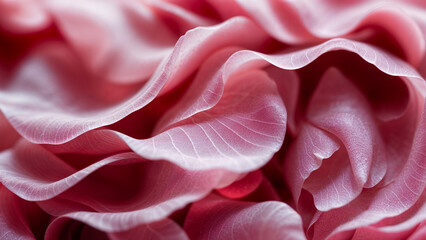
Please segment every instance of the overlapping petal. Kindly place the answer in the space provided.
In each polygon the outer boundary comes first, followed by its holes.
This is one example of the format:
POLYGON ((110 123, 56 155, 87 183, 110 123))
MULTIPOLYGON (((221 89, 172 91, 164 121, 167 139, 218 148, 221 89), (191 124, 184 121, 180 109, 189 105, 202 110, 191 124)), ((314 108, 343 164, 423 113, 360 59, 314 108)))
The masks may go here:
POLYGON ((419 200, 422 205, 422 194, 424 194, 425 184, 425 163, 424 159, 425 151, 425 132, 426 116, 424 110, 417 130, 409 158, 401 173, 393 182, 382 188, 375 188, 365 192, 353 201, 341 208, 332 210, 321 214, 315 224, 314 239, 322 239, 343 232, 355 229, 359 227, 375 223, 383 219, 397 216, 408 210, 419 200))
POLYGON ((169 90, 178 85, 198 67, 197 62, 204 60, 210 54, 219 48, 229 45, 236 45, 247 46, 260 44, 265 37, 260 29, 256 28, 250 21, 242 18, 236 18, 219 25, 207 28, 200 28, 190 31, 178 41, 171 55, 160 64, 151 78, 136 94, 128 93, 119 101, 111 102, 112 94, 117 94, 112 90, 98 93, 101 97, 107 95, 107 101, 95 99, 92 93, 104 89, 93 81, 70 50, 61 44, 57 45, 49 45, 37 50, 23 62, 7 86, 3 87, 0 95, 0 107, 10 122, 24 137, 33 142, 38 143, 59 144, 70 140, 89 130, 114 123, 133 112, 145 106, 155 98, 166 83, 169 90), (252 35, 256 38, 242 38, 240 34, 252 35), (249 33, 241 30, 250 29, 249 33), (233 31, 238 28, 241 32, 233 31), (195 51, 197 47, 201 51, 195 51))
POLYGON ((184 240, 188 239, 184 231, 175 223, 169 219, 165 219, 151 224, 141 225, 126 231, 109 233, 105 233, 86 226, 81 227, 82 224, 65 217, 60 217, 51 222, 47 230, 45 239, 65 239, 75 237, 77 233, 80 239, 109 239, 116 240, 139 239, 142 235, 144 239, 155 240, 170 240, 174 239, 179 240, 184 240))
POLYGON ((301 218, 294 210, 284 203, 273 201, 269 201, 260 203, 240 202, 223 199, 213 195, 192 205, 187 217, 184 228, 191 239, 269 239, 306 239, 303 232, 301 218))

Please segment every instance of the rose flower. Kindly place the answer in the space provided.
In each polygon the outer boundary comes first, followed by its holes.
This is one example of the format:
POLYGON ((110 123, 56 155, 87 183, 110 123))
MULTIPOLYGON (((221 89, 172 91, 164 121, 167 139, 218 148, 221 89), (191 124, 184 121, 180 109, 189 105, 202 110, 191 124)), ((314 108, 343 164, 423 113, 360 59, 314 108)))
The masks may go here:
POLYGON ((0 0, 0 239, 370 239, 426 239, 426 83, 425 39, 426 35, 426 5, 420 0, 401 1, 277 0, 74 0, 0 0))

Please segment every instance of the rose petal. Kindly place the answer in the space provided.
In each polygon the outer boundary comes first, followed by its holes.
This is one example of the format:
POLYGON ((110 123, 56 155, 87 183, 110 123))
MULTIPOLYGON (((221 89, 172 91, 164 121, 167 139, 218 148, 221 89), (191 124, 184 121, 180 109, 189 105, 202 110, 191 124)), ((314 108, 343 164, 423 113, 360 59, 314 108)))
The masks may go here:
POLYGON ((223 199, 215 196, 211 196, 201 201, 193 204, 187 216, 184 226, 185 230, 191 239, 288 239, 306 239, 303 230, 300 216, 286 204, 281 202, 270 201, 259 203, 254 203, 234 201, 223 199))
POLYGON ((110 239, 114 240, 141 239, 141 238, 150 240, 159 239, 165 240, 169 239, 184 240, 188 239, 184 231, 175 223, 169 219, 165 219, 161 221, 145 225, 141 225, 126 231, 121 232, 107 233, 101 232, 88 226, 65 217, 59 217, 52 222, 47 229, 45 239, 47 240, 62 239, 70 239, 74 236, 78 235, 80 239, 110 239))
MULTIPOLYGON (((258 45, 263 42, 266 37, 263 32, 247 19, 241 18, 234 18, 222 24, 211 27, 198 28, 189 32, 179 40, 170 56, 159 66, 154 74, 139 92, 132 97, 125 101, 112 103, 94 98, 93 93, 99 91, 96 86, 90 86, 90 76, 85 75, 85 71, 71 51, 62 45, 47 45, 37 50, 23 62, 14 77, 0 92, 0 108, 11 123, 23 136, 33 142, 38 143, 58 144, 66 142, 89 130, 114 123, 133 112, 145 106, 157 96, 162 88, 165 92, 178 85, 198 67, 198 62, 202 61, 213 52, 220 48, 230 45, 240 45, 245 46, 258 45), (242 33, 245 37, 253 34, 254 38, 241 37, 242 33), (250 29, 250 31, 241 31, 245 29, 250 29)), ((104 92, 98 95, 115 94, 112 88, 110 92, 104 92)))
POLYGON ((94 74, 104 77, 111 81, 123 83, 142 81, 151 76, 154 71, 163 58, 170 54, 177 38, 158 18, 150 7, 142 2, 127 1, 123 2, 111 0, 112 1, 93 1, 89 3, 74 1, 50 1, 48 6, 60 30, 75 49, 80 57, 94 74))
POLYGON ((226 83, 222 97, 218 103, 210 109, 196 114, 173 125, 167 130, 149 139, 137 140, 123 135, 119 135, 135 152, 148 159, 167 159, 186 169, 206 169, 219 168, 231 170, 237 172, 246 172, 257 168, 266 163, 281 146, 284 138, 286 113, 273 81, 269 79, 263 71, 252 71, 229 79, 226 83))
POLYGON ((44 239, 48 240, 63 239, 72 239, 77 237, 80 239, 94 239, 107 240, 108 238, 106 234, 88 226, 76 221, 70 219, 64 218, 55 218, 49 225, 46 231, 44 239))
POLYGON ((416 231, 416 227, 420 227, 422 221, 426 221, 426 209, 425 198, 426 194, 423 193, 422 197, 417 201, 415 205, 403 213, 397 216, 389 218, 386 218, 375 224, 368 226, 361 227, 356 229, 354 234, 353 239, 364 239, 368 236, 370 238, 402 239, 406 239, 416 231))
POLYGON ((169 219, 164 219, 164 220, 146 225, 142 225, 132 229, 124 232, 112 233, 108 234, 111 240, 130 240, 134 239, 135 240, 143 238, 149 240, 185 240, 189 239, 186 234, 181 227, 171 220, 169 219))
POLYGON ((23 33, 34 32, 43 28, 47 27, 51 22, 51 18, 40 2, 36 0, 19 0, 15 1, 1 0, 0 3, 0 28, 1 28, 13 33, 23 33))
POLYGON ((424 191, 426 183, 426 168, 424 159, 426 142, 426 108, 424 108, 421 120, 418 126, 409 158, 400 175, 391 183, 385 187, 372 189, 364 193, 350 203, 343 207, 338 209, 334 209, 325 213, 321 213, 318 220, 314 224, 315 226, 313 239, 323 239, 339 233, 351 230, 374 223, 386 218, 398 216, 406 211, 416 203, 421 197, 424 191))
POLYGON ((241 198, 247 196, 259 187, 263 180, 263 176, 261 170, 257 170, 249 173, 241 179, 238 180, 229 185, 224 188, 215 189, 221 194, 221 195, 231 199, 241 198))
POLYGON ((35 239, 34 235, 29 228, 28 223, 23 220, 23 213, 21 208, 18 204, 22 201, 16 196, 4 187, 0 185, 0 229, 2 229, 0 237, 3 239, 16 239, 20 238, 25 239, 35 239))
POLYGON ((174 211, 186 205, 203 197, 215 188, 222 187, 229 184, 237 178, 238 174, 228 172, 221 170, 195 171, 187 171, 164 161, 159 162, 144 161, 134 153, 123 153, 111 156, 90 165, 82 170, 76 171, 60 159, 39 146, 21 140, 12 151, 2 152, 0 181, 12 191, 24 199, 35 201, 39 201, 40 206, 51 215, 59 216, 64 215, 73 219, 78 220, 105 231, 123 231, 144 223, 149 223, 160 220, 174 211))
POLYGON ((42 213, 35 203, 26 202, 15 195, 2 185, 0 185, 0 238, 6 240, 11 239, 34 239, 39 238, 42 236, 48 220, 46 215, 42 213))
MULTIPOLYGON (((361 191, 363 187, 373 187, 383 178, 386 172, 386 164, 384 152, 384 146, 379 134, 378 130, 367 101, 352 83, 336 69, 330 69, 324 75, 311 100, 307 115, 308 119, 317 126, 330 132, 339 138, 345 147, 351 163, 346 165, 352 167, 353 177, 351 172, 337 171, 335 169, 322 174, 316 173, 316 181, 313 181, 314 185, 307 188, 312 192, 316 192, 324 186, 317 181, 324 180, 324 176, 328 176, 332 178, 330 182, 333 186, 328 189, 322 189, 320 195, 314 197, 315 202, 318 209, 324 211, 334 207, 339 207, 344 205, 355 198, 361 191), (352 184, 356 188, 348 189, 344 186, 352 184), (335 195, 331 194, 333 201, 327 197, 330 192, 335 192, 335 195), (333 202, 338 205, 329 204, 333 202), (325 205, 330 206, 325 209, 325 205), (330 174, 335 175, 333 178, 330 174)), ((346 164, 340 166, 345 168, 346 164)), ((333 164, 329 166, 337 166, 333 164)), ((341 163, 341 160, 336 163, 341 163)))
POLYGON ((287 122, 289 131, 294 135, 297 135, 300 120, 297 112, 297 108, 298 100, 300 92, 300 79, 295 71, 287 70, 283 70, 276 67, 270 67, 265 70, 268 74, 277 84, 277 88, 284 103, 288 113, 288 117, 287 122))
POLYGON ((331 157, 340 148, 340 144, 337 142, 325 132, 309 124, 306 124, 301 127, 298 137, 288 151, 284 164, 284 168, 286 181, 289 185, 296 203, 298 203, 304 183, 311 173, 319 168, 324 160, 331 157))
POLYGON ((1 112, 0 113, 0 131, 2 135, 3 138, 1 142, 0 140, 0 152, 13 146, 16 141, 20 138, 20 136, 13 128, 1 112))
POLYGON ((120 161, 143 161, 140 157, 132 153, 125 153, 112 156, 97 162, 77 172, 70 166, 60 159, 39 146, 25 141, 21 141, 11 150, 6 151, 1 154, 0 166, 0 181, 13 192, 24 199, 32 201, 46 200, 58 195, 76 184, 93 172, 102 167, 109 164, 120 161))
MULTIPOLYGON (((237 11, 239 15, 247 16, 255 21, 270 34, 284 43, 301 44, 309 42, 316 42, 322 39, 332 38, 344 36, 359 29, 367 27, 376 26, 385 29, 391 34, 391 38, 395 38, 399 47, 401 47, 409 62, 417 67, 422 58, 425 48, 424 34, 421 31, 419 26, 426 25, 424 18, 417 17, 425 14, 411 5, 403 1, 382 2, 372 1, 348 1, 342 4, 338 1, 276 1, 272 0, 259 2, 254 0, 237 0, 231 1, 233 5, 237 3, 242 10, 237 11), (411 36, 409 39, 405 36, 411 36)), ((228 2, 210 0, 219 12, 228 12, 228 2)))

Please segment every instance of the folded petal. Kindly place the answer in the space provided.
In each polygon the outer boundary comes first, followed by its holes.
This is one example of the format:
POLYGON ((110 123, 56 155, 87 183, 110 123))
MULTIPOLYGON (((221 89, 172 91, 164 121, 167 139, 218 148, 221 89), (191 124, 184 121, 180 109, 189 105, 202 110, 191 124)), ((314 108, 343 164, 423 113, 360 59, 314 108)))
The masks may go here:
POLYGON ((40 146, 21 140, 13 149, 3 152, 0 156, 0 181, 12 191, 19 196, 24 199, 32 201, 46 200, 58 195, 76 184, 93 172, 104 166, 115 162, 124 161, 130 162, 133 161, 144 161, 140 157, 132 153, 124 153, 109 157, 95 163, 79 171, 75 171, 72 167, 62 160, 44 149, 40 146))
POLYGON ((145 225, 138 226, 125 232, 111 233, 108 234, 111 240, 135 240, 143 238, 149 240, 187 240, 189 239, 186 234, 181 227, 171 220, 169 219, 165 219, 158 222, 153 223, 145 225))
POLYGON ((239 179, 231 184, 223 188, 216 189, 221 195, 231 199, 240 198, 244 197, 250 194, 258 188, 261 184, 263 180, 263 176, 261 170, 257 170, 249 173, 241 179, 239 179))
MULTIPOLYGON (((418 66, 425 51, 425 36, 421 29, 425 29, 424 11, 412 4, 401 1, 382 2, 378 1, 350 1, 343 4, 337 1, 283 1, 269 0, 260 2, 252 0, 237 0, 226 2, 214 0, 209 0, 219 13, 228 17, 234 14, 242 15, 254 20, 266 31, 275 38, 285 43, 298 44, 303 44, 331 38, 347 36, 357 38, 362 37, 362 29, 372 30, 367 35, 383 29, 390 35, 385 42, 396 40, 396 48, 401 48, 404 56, 411 64, 418 66), (234 9, 231 15, 229 8, 234 9), (407 35, 412 36, 407 39, 407 35)), ((387 44, 383 42, 377 42, 379 48, 387 44)), ((398 50, 392 51, 397 54, 398 50)))
POLYGON ((306 239, 303 230, 300 216, 294 210, 284 203, 273 201, 255 203, 227 200, 213 195, 192 205, 185 222, 184 228, 188 235, 192 239, 288 239, 306 239))
POLYGON ((408 160, 398 177, 391 183, 381 188, 375 188, 365 192, 353 201, 343 207, 338 209, 334 209, 324 213, 320 213, 318 220, 313 225, 315 226, 313 239, 323 239, 347 231, 353 230, 359 227, 373 224, 387 218, 395 217, 402 214, 408 210, 419 201, 422 206, 425 200, 421 200, 424 193, 426 182, 426 168, 424 159, 426 142, 426 108, 424 108, 420 122, 418 126, 408 160))
POLYGON ((234 18, 222 24, 211 27, 199 28, 190 31, 178 41, 172 53, 156 68, 156 72, 144 86, 135 95, 133 88, 124 87, 125 91, 116 101, 116 89, 103 90, 102 85, 86 72, 76 56, 63 44, 47 44, 38 48, 23 62, 14 75, 0 91, 0 108, 11 123, 23 136, 33 142, 38 143, 60 144, 70 140, 89 130, 114 123, 151 102, 159 93, 162 88, 167 84, 163 91, 171 90, 197 69, 198 63, 202 61, 213 52, 222 47, 232 45, 251 46, 261 44, 266 38, 265 34, 251 22, 243 18, 234 18), (254 35, 254 38, 242 38, 240 34, 254 35), (242 29, 251 29, 247 32, 243 32, 242 29))
POLYGON ((174 239, 179 240, 184 240, 188 239, 184 231, 175 223, 169 219, 165 219, 151 224, 141 225, 126 231, 118 232, 102 232, 74 220, 64 217, 59 217, 51 222, 46 232, 45 239, 47 240, 62 239, 70 239, 77 236, 81 239, 107 239, 118 240, 137 239, 160 240, 174 239))
POLYGON ((36 239, 42 237, 48 220, 47 215, 41 212, 35 203, 25 202, 2 185, 0 185, 0 238, 5 240, 22 239, 36 239))
POLYGON ((263 71, 252 71, 229 79, 226 84, 221 100, 212 108, 194 115, 173 125, 167 130, 151 138, 143 140, 135 140, 124 135, 120 136, 135 152, 148 159, 167 159, 187 169, 205 169, 220 168, 240 172, 253 170, 266 163, 281 146, 284 138, 286 113, 273 81, 269 79, 263 71))
POLYGON ((40 201, 39 205, 48 213, 55 216, 65 216, 77 220, 104 231, 124 231, 141 224, 146 224, 160 220, 186 205, 203 197, 214 189, 228 185, 237 178, 238 174, 220 170, 192 171, 185 170, 165 161, 145 161, 133 153, 123 153, 104 158, 82 169, 77 171, 61 159, 45 150, 41 146, 22 141, 11 150, 3 152, 1 156, 0 181, 8 187, 12 192, 25 199, 33 201, 40 201))
POLYGON ((2 134, 3 138, 0 142, 0 152, 13 146, 16 141, 20 138, 20 136, 13 128, 1 112, 0 113, 0 131, 2 134))
POLYGON ((403 213, 397 216, 386 218, 377 223, 373 224, 369 226, 364 226, 356 229, 354 234, 353 239, 372 239, 376 238, 397 239, 408 239, 408 237, 414 234, 422 228, 421 223, 426 221, 426 209, 425 198, 426 194, 423 193, 422 197, 409 209, 403 213))
POLYGON ((127 83, 146 80, 152 74, 163 58, 170 54, 174 45, 178 38, 156 15, 151 8, 142 2, 128 1, 123 2, 111 0, 112 1, 91 1, 90 3, 74 1, 50 1, 48 7, 56 22, 60 31, 76 50, 80 57, 94 74, 114 82, 127 83))
MULTIPOLYGON (((284 161, 284 176, 292 192, 293 198, 297 204, 303 187, 305 182, 315 170, 319 169, 323 163, 323 161, 328 161, 333 155, 340 148, 340 144, 328 134, 322 130, 309 124, 301 125, 301 130, 295 141, 290 147, 284 161)), ((323 181, 331 181, 327 183, 332 185, 331 180, 327 178, 323 181)), ((314 179, 318 181, 318 178, 314 179)))
POLYGON ((37 31, 46 27, 51 23, 51 18, 48 13, 45 9, 43 5, 37 0, 24 0, 14 1, 2 0, 0 3, 0 27, 5 30, 12 33, 31 33, 37 31))

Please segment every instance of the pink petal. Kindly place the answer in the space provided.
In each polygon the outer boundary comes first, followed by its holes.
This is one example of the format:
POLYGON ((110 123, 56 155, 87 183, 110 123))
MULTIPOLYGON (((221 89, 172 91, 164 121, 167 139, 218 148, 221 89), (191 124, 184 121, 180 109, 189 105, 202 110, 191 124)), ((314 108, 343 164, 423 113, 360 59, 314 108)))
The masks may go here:
POLYGON ((28 223, 24 222, 22 218, 23 212, 20 208, 19 204, 21 200, 12 193, 2 186, 0 186, 0 222, 1 235, 0 236, 3 239, 16 239, 20 238, 27 239, 36 239, 29 228, 28 223))
POLYGON ((49 225, 46 231, 44 239, 48 240, 65 239, 69 240, 77 238, 82 239, 86 239, 107 240, 108 238, 106 234, 100 231, 95 229, 76 221, 66 218, 55 218, 49 225))
POLYGON ((162 59, 169 55, 178 37, 172 33, 168 27, 161 22, 150 7, 143 3, 129 1, 123 2, 111 0, 112 1, 93 1, 89 3, 74 1, 53 1, 48 4, 49 9, 54 17, 59 28, 66 38, 76 50, 80 57, 94 74, 115 82, 126 83, 142 81, 151 76, 162 59))
POLYGON ((45 227, 43 226, 47 221, 46 216, 40 212, 39 208, 33 203, 26 202, 15 195, 3 186, 0 184, 0 238, 5 240, 24 239, 35 239, 41 235, 42 235, 45 227))
POLYGON ((280 2, 276 1, 264 1, 260 2, 253 0, 235 0, 248 14, 252 18, 257 22, 270 34, 281 41, 294 44, 303 43, 310 41, 315 41, 316 37, 311 34, 304 24, 300 16, 302 14, 298 12, 291 2, 283 1, 280 2))
POLYGON ((340 148, 340 144, 325 132, 309 124, 301 125, 301 130, 299 133, 298 137, 288 151, 284 164, 284 175, 291 190, 296 203, 298 202, 304 183, 311 173, 321 167, 323 160, 332 157, 335 152, 340 148))
POLYGON ((20 136, 13 128, 1 112, 0 113, 0 131, 2 135, 2 139, 0 142, 0 152, 13 146, 16 141, 20 138, 20 136))
POLYGON ((77 172, 70 166, 60 159, 41 147, 22 140, 12 149, 2 153, 0 163, 0 181, 13 192, 24 199, 32 201, 46 200, 58 195, 76 184, 93 172, 102 167, 109 164, 120 161, 143 161, 140 157, 132 153, 124 153, 109 157, 95 163, 77 172))
POLYGON ((188 238, 183 230, 175 223, 169 219, 165 219, 151 224, 141 225, 126 231, 121 232, 105 233, 65 217, 58 217, 49 226, 46 232, 45 240, 64 239, 73 239, 73 237, 77 236, 81 239, 102 239, 121 240, 134 239, 165 240, 170 239, 183 240, 188 238))
MULTIPOLYGON (((206 112, 213 111, 221 107, 220 101, 217 106, 211 107, 218 97, 207 90, 210 89, 215 90, 220 89, 221 80, 214 79, 206 84, 200 77, 197 85, 193 85, 195 90, 200 87, 202 91, 191 91, 170 115, 165 123, 159 124, 162 125, 173 127, 150 139, 137 141, 125 136, 121 136, 133 150, 146 158, 153 159, 164 159, 174 155, 173 161, 177 164, 185 168, 192 167, 204 167, 193 162, 182 165, 181 160, 175 161, 179 159, 196 156, 200 147, 214 147, 212 142, 211 146, 205 144, 192 148, 191 140, 176 127, 185 122, 185 128, 191 129, 197 137, 202 137, 199 142, 210 142, 205 132, 205 126, 200 127, 192 121, 206 112), (160 146, 161 152, 158 148, 157 139, 161 141, 166 141, 167 145, 160 146), (177 111, 182 108, 189 110, 187 111, 177 111), (179 135, 179 139, 174 139, 174 135, 179 135), (212 102, 206 100, 213 98, 212 102), (191 116, 188 120, 183 118, 191 116), (153 150, 154 143, 156 151, 153 150), (173 133, 170 138, 169 133, 173 133), (182 123, 178 123, 181 119, 182 123)), ((423 81, 414 70, 403 62, 379 50, 357 42, 345 40, 333 40, 316 47, 309 49, 287 54, 273 55, 265 55, 249 51, 240 51, 232 55, 224 64, 222 68, 223 73, 221 77, 225 80, 231 75, 244 69, 257 68, 271 63, 281 68, 296 68, 301 67, 308 63, 324 52, 332 50, 341 49, 353 51, 360 54, 366 60, 373 63, 381 70, 389 74, 405 76, 410 77, 406 80, 420 89, 426 89, 423 81)), ((383 176, 384 172, 380 167, 380 157, 378 161, 372 161, 375 167, 371 169, 381 171, 377 178, 368 180, 367 176, 377 176, 374 174, 368 174, 369 169, 365 173, 359 172, 360 182, 363 186, 363 181, 368 181, 366 186, 374 186, 383 176)), ((225 154, 216 153, 223 157, 228 155, 226 152, 234 151, 224 144, 224 147, 220 147, 221 151, 226 151, 225 154)), ((216 160, 211 163, 216 165, 207 165, 210 167, 223 167, 221 162, 216 160)), ((206 133, 213 136, 217 135, 213 129, 206 133)), ((212 156, 210 151, 207 155, 207 150, 203 149, 205 156, 212 156)), ((226 143, 226 139, 217 139, 221 142, 226 143)), ((198 143, 196 141, 192 141, 194 145, 198 143)), ((240 168, 236 166, 232 169, 240 168)), ((239 143, 238 148, 242 147, 239 143)), ((228 165, 226 168, 231 170, 228 165)), ((242 168, 237 171, 243 171, 242 168)), ((378 150, 374 150, 374 154, 378 150)), ((356 171, 364 171, 360 169, 356 171)))
MULTIPOLYGON (((145 3, 150 6, 160 18, 164 20, 170 27, 173 30, 179 35, 184 35, 188 31, 195 28, 201 26, 205 26, 212 25, 216 22, 214 21, 204 14, 198 14, 185 8, 186 7, 181 6, 183 1, 179 1, 175 3, 173 3, 163 0, 155 1, 149 0, 145 3)), ((191 4, 192 6, 195 4, 191 4)))
MULTIPOLYGON (((327 173, 317 173, 315 179, 324 180, 327 175, 332 179, 330 188, 321 190, 320 196, 314 198, 317 207, 323 211, 331 208, 324 208, 325 205, 330 206, 331 201, 337 204, 331 207, 339 207, 344 205, 355 198, 361 191, 363 187, 373 187, 384 177, 386 170, 386 164, 384 152, 384 147, 367 101, 363 96, 348 79, 335 69, 330 69, 324 75, 311 100, 307 115, 308 119, 317 126, 335 135, 344 145, 349 156, 350 164, 346 165, 352 167, 352 172, 335 171, 336 164, 331 164, 333 171, 328 168, 327 173), (334 201, 327 198, 329 192, 334 192, 334 201), (345 186, 349 183, 355 184, 352 189, 345 189, 345 186)), ((312 191, 318 192, 317 187, 325 186, 314 179, 314 189, 307 187, 312 191)), ((340 159, 337 163, 343 163, 340 159)), ((345 168, 345 163, 341 167, 345 168)))
POLYGON ((191 171, 185 170, 165 161, 145 161, 133 153, 123 153, 110 156, 94 163, 81 170, 77 171, 60 159, 39 146, 21 140, 13 150, 3 152, 1 158, 0 181, 16 194, 25 199, 33 201, 39 201, 40 206, 51 215, 58 216, 64 215, 70 218, 81 221, 103 231, 124 231, 141 224, 146 224, 160 220, 187 204, 203 197, 215 188, 226 186, 235 180, 239 175, 221 170, 191 171))
POLYGON ((132 88, 124 87, 124 96, 120 97, 118 102, 113 96, 117 93, 111 89, 107 92, 103 91, 99 84, 88 76, 71 51, 61 44, 49 44, 39 48, 22 63, 8 86, 0 91, 0 107, 13 126, 26 138, 33 142, 38 143, 60 144, 70 140, 89 130, 114 123, 133 112, 145 106, 155 98, 166 82, 166 87, 163 91, 172 89, 178 85, 198 67, 198 63, 219 48, 229 45, 240 45, 244 46, 257 45, 263 42, 266 36, 248 20, 241 18, 235 18, 215 27, 198 28, 189 32, 179 40, 170 56, 162 62, 148 82, 132 98, 132 88), (254 34, 255 38, 240 37, 254 34), (251 30, 242 32, 242 29, 249 29, 251 30), (107 99, 96 99, 107 96, 107 99), (99 92, 99 96, 92 95, 99 92))
POLYGON ((426 221, 423 221, 418 227, 415 231, 408 239, 409 240, 420 240, 426 238, 426 221))
POLYGON ((382 188, 376 188, 365 192, 356 199, 342 208, 336 209, 320 214, 319 219, 315 222, 314 239, 323 239, 328 236, 355 229, 359 227, 375 223, 383 219, 397 216, 403 213, 409 209, 418 201, 423 205, 424 201, 420 200, 424 192, 426 181, 426 168, 424 159, 426 142, 426 109, 424 108, 421 120, 418 126, 409 158, 401 173, 393 182, 382 188))
POLYGON ((400 239, 407 239, 411 235, 417 231, 416 227, 417 228, 421 227, 421 222, 426 221, 426 209, 425 198, 426 194, 424 192, 422 197, 418 199, 415 205, 403 213, 397 216, 386 218, 375 224, 368 226, 364 226, 359 228, 355 231, 353 239, 366 239, 366 237, 373 238, 400 239))
POLYGON ((189 239, 186 234, 181 227, 171 220, 169 219, 164 219, 164 220, 157 222, 145 225, 139 226, 125 232, 111 233, 108 234, 111 240, 135 240, 143 238, 149 240, 185 240, 189 239))
MULTIPOLYGON (((158 159, 166 159, 186 169, 207 169, 220 168, 238 172, 247 172, 265 164, 281 146, 284 138, 286 113, 273 81, 262 71, 257 70, 248 72, 228 79, 223 90, 223 94, 218 103, 210 109, 203 111, 170 126, 170 128, 149 139, 137 140, 121 134, 119 135, 129 146, 132 150, 145 158, 153 160, 158 159)), ((191 112, 205 103, 201 102, 193 108, 184 108, 191 112)), ((202 92, 208 94, 214 90, 207 88, 202 92)), ((192 102, 191 98, 184 99, 192 102)), ((187 101, 182 104, 188 106, 187 101)), ((221 93, 214 89, 216 94, 221 93)))
MULTIPOLYGON (((275 38, 285 43, 298 44, 302 44, 310 42, 317 42, 322 39, 341 37, 361 29, 377 27, 381 29, 385 29, 391 36, 387 39, 395 39, 398 47, 401 47, 404 54, 410 63, 416 66, 420 63, 423 54, 425 50, 424 34, 422 34, 420 27, 424 27, 426 22, 421 16, 424 12, 402 1, 398 2, 394 1, 390 2, 364 1, 348 1, 343 4, 337 1, 277 1, 271 0, 259 2, 252 0, 232 0, 231 9, 236 9, 233 13, 246 16, 257 22, 266 31, 275 38), (239 10, 235 5, 237 3, 242 10, 239 10), (409 39, 405 36, 411 36, 409 39)), ((229 16, 228 2, 210 0, 219 12, 229 16)), ((355 39, 358 34, 354 34, 355 39)))
POLYGON ((187 216, 184 226, 186 232, 191 239, 288 239, 306 239, 303 230, 300 216, 286 204, 281 202, 271 201, 259 203, 253 203, 227 200, 213 195, 205 199, 193 204, 187 216))
POLYGON ((0 3, 0 26, 4 29, 9 32, 16 33, 23 33, 34 32, 41 29, 47 27, 51 23, 51 19, 49 15, 42 4, 37 0, 19 0, 15 1, 1 0, 0 3))
POLYGON ((265 70, 272 79, 276 82, 278 90, 287 110, 288 116, 287 122, 289 131, 294 135, 297 135, 300 120, 298 115, 297 108, 298 100, 300 92, 300 81, 299 77, 295 71, 289 70, 284 70, 274 67, 270 67, 265 70))

